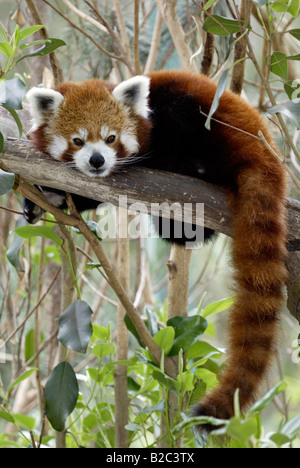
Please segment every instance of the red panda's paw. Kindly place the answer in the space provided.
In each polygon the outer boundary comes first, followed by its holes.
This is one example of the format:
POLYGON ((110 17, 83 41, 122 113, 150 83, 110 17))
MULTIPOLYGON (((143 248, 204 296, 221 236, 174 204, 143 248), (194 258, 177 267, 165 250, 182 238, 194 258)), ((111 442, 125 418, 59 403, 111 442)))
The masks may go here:
POLYGON ((26 220, 29 224, 36 224, 41 218, 45 212, 44 210, 34 203, 28 199, 24 198, 23 201, 23 215, 26 220))

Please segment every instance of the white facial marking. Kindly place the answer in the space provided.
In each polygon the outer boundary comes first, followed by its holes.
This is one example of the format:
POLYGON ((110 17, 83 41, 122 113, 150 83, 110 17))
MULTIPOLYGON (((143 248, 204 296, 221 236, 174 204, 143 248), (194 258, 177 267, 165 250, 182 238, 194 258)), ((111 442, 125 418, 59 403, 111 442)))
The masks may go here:
POLYGON ((48 150, 50 155, 55 159, 60 159, 60 158, 67 149, 68 147, 68 143, 66 139, 64 137, 60 136, 54 135, 51 142, 48 146, 48 150))
POLYGON ((136 139, 130 133, 124 132, 121 134, 121 138, 120 138, 122 143, 130 154, 131 155, 137 153, 138 149, 139 149, 139 145, 136 139))
POLYGON ((91 143, 87 142, 82 149, 74 153, 74 160, 77 168, 82 172, 87 175, 91 177, 99 176, 104 177, 108 176, 113 169, 115 165, 117 160, 116 155, 116 151, 112 148, 107 145, 101 140, 95 143, 91 143), (102 155, 105 159, 105 163, 97 170, 90 165, 90 159, 94 153, 98 153, 102 155))
POLYGON ((101 136, 103 139, 104 140, 108 137, 109 129, 107 125, 103 125, 105 126, 102 126, 101 131, 101 136))
POLYGON ((84 141, 87 139, 88 134, 88 130, 86 128, 82 127, 80 127, 79 130, 78 130, 81 137, 84 141))
POLYGON ((72 135, 71 137, 72 139, 77 138, 79 138, 83 140, 84 141, 86 141, 88 134, 88 130, 83 127, 81 127, 78 129, 78 133, 72 135))
POLYGON ((105 141, 108 137, 114 135, 112 136, 117 136, 117 132, 114 130, 110 130, 108 126, 107 125, 103 125, 105 126, 102 126, 101 131, 100 133, 103 140, 105 141))

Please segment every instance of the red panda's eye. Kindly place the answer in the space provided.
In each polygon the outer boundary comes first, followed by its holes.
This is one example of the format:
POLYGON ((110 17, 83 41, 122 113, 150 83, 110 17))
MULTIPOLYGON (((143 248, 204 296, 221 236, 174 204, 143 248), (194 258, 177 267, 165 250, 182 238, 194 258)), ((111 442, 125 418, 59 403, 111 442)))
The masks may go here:
POLYGON ((111 135, 106 139, 106 143, 110 144, 114 142, 116 138, 116 137, 115 135, 111 135))
POLYGON ((82 139, 78 138, 74 138, 73 141, 73 143, 77 146, 82 146, 84 145, 84 141, 82 139))

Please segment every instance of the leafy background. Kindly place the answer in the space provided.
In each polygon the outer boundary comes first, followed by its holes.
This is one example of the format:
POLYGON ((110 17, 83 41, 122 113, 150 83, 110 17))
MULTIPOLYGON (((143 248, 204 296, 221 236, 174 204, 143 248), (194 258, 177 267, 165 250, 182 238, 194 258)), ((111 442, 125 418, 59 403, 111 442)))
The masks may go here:
MULTIPOLYGON (((66 240, 50 221, 37 226, 27 226, 21 216, 5 210, 0 210, 1 261, 0 266, 0 447, 22 447, 55 446, 55 431, 67 430, 66 447, 115 447, 114 410, 114 372, 116 367, 115 338, 117 299, 103 278, 103 272, 80 233, 73 232, 65 250, 66 240), (77 252, 78 270, 72 271, 79 299, 60 315, 61 285, 57 278, 65 266, 73 268, 70 250, 73 244, 77 252), (64 360, 57 358, 63 352, 64 360)), ((169 257, 169 247, 162 240, 147 239, 144 246, 136 240, 130 241, 131 259, 131 295, 134 299, 139 281, 141 248, 146 250, 147 286, 139 310, 144 314, 148 329, 165 355, 178 356, 180 370, 177 379, 171 379, 145 349, 128 317, 126 323, 130 332, 130 348, 128 359, 121 362, 128 367, 127 379, 130 413, 127 427, 130 447, 155 447, 160 436, 161 416, 165 411, 167 398, 170 393, 177 394, 180 410, 172 426, 167 426, 168 446, 175 446, 179 439, 184 447, 206 447, 208 441, 203 437, 196 441, 191 428, 195 421, 184 408, 190 407, 210 388, 216 385, 226 352, 225 332, 227 311, 232 303, 230 262, 228 255, 229 239, 220 235, 215 243, 194 251, 191 269, 189 317, 167 320, 167 271, 165 265, 169 257)), ((0 92, 2 111, 0 115, 0 150, 5 143, 3 135, 25 136, 29 121, 26 103, 21 104, 26 89, 41 82, 45 65, 50 67, 47 54, 55 48, 65 79, 83 79, 94 75, 108 80, 114 64, 108 56, 100 53, 93 44, 42 2, 37 2, 51 39, 43 40, 32 36, 42 28, 32 24, 24 0, 15 4, 21 8, 15 12, 10 1, 1 1, 0 54, 1 71, 0 92), (21 25, 20 13, 25 23, 21 25)), ((280 345, 273 370, 260 398, 246 415, 241 415, 236 394, 235 417, 218 432, 231 436, 231 447, 299 447, 299 361, 297 341, 298 324, 287 310, 282 316, 280 345)), ((254 2, 275 18, 279 29, 284 21, 293 23, 284 34, 289 37, 291 53, 272 50, 270 68, 272 86, 276 87, 277 110, 284 114, 292 131, 299 126, 299 106, 291 100, 298 84, 289 78, 291 62, 298 71, 300 27, 298 14, 300 1, 279 0, 266 5, 265 1, 254 2)), ((240 30, 240 24, 232 18, 225 2, 217 2, 214 13, 218 23, 209 17, 203 22, 203 30, 215 34, 219 74, 218 99, 232 71, 232 35, 240 30)), ((190 41, 196 63, 200 65, 202 53, 199 47, 201 36, 196 18, 201 15, 193 2, 179 1, 177 13, 186 31, 191 30, 190 41)), ((180 63, 167 28, 163 27, 156 67, 179 68, 180 63)), ((2 172, 0 176, 1 204, 11 210, 20 211, 22 200, 11 191, 15 177, 2 172)), ((145 63, 151 42, 155 13, 155 7, 140 26, 140 61, 145 63)), ((253 65, 246 59, 245 96, 257 105, 258 81, 253 65)), ((262 34, 269 34, 255 22, 251 31, 258 60, 263 60, 262 34)), ((131 40, 134 34, 133 2, 127 2, 123 7, 128 33, 131 40)), ((85 29, 112 52, 113 42, 88 24, 85 29)), ((105 242, 105 249, 112 262, 116 261, 116 241, 105 242)), ((107 20, 113 21, 111 2, 98 1, 107 20)), ((84 2, 78 1, 77 5, 85 11, 90 12, 84 2)), ((297 198, 297 190, 293 187, 291 194, 297 198)), ((281 145, 281 136, 279 130, 276 137, 281 145)), ((96 214, 91 214, 91 220, 98 221, 96 214)), ((215 2, 206 2, 206 10, 215 2)), ((63 11, 62 2, 56 2, 63 11)))

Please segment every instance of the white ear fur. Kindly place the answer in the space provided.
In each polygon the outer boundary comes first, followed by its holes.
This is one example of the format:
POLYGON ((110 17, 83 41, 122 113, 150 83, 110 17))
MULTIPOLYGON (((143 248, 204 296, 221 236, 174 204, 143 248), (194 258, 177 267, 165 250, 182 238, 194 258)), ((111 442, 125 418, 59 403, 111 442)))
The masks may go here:
POLYGON ((45 121, 45 116, 50 110, 54 114, 64 98, 62 94, 52 89, 33 87, 35 88, 30 89, 26 95, 26 98, 30 106, 32 115, 34 122, 37 126, 42 125, 45 121))
POLYGON ((136 76, 123 82, 114 88, 112 93, 116 100, 122 103, 131 105, 134 109, 137 114, 145 118, 147 118, 150 110, 148 106, 148 98, 150 90, 150 78, 145 76, 136 76))

